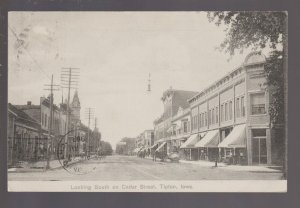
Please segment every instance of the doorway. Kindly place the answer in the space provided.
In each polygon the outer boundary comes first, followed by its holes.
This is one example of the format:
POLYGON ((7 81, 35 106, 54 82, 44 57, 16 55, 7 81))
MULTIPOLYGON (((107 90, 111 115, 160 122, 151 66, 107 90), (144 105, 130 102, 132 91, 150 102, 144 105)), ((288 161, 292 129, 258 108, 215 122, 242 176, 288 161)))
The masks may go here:
POLYGON ((266 134, 266 129, 253 129, 252 132, 253 137, 252 140, 252 163, 255 164, 267 164, 267 153, 266 134))

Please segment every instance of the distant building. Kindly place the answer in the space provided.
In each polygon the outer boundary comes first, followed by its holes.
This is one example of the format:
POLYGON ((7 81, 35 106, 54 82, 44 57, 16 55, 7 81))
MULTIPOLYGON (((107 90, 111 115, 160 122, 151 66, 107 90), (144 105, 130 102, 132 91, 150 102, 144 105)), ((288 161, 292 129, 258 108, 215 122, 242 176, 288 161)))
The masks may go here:
POLYGON ((27 161, 35 161, 45 157, 46 150, 46 146, 47 138, 41 136, 41 128, 40 123, 35 120, 25 113, 17 108, 13 105, 9 103, 8 106, 8 127, 7 131, 8 135, 7 142, 8 140, 8 166, 13 166, 18 165, 18 162, 27 161))
POLYGON ((197 94, 197 92, 180 90, 169 89, 164 92, 162 97, 161 99, 163 102, 164 107, 164 111, 162 115, 157 119, 154 122, 154 140, 156 145, 157 143, 158 149, 156 146, 156 151, 165 151, 167 155, 168 154, 169 154, 172 148, 172 146, 170 140, 171 136, 173 136, 173 128, 172 121, 173 119, 176 115, 179 109, 185 109, 189 107, 188 99, 192 97, 197 94))
POLYGON ((135 154, 133 152, 135 148, 135 142, 136 138, 130 138, 126 137, 119 140, 121 141, 117 143, 116 148, 116 153, 122 155, 131 155, 135 154))
POLYGON ((172 126, 171 131, 172 135, 167 141, 169 144, 170 150, 168 151, 173 152, 180 152, 182 158, 191 159, 191 155, 189 149, 187 152, 184 148, 181 152, 180 148, 189 137, 191 133, 191 115, 190 108, 188 107, 184 109, 180 107, 178 110, 177 114, 172 118, 172 126))
POLYGON ((50 145, 49 150, 52 156, 52 157, 56 157, 57 146, 60 141, 60 136, 65 134, 66 132, 66 125, 65 120, 66 116, 61 109, 54 104, 52 105, 53 113, 52 118, 51 135, 50 135, 49 135, 50 125, 50 100, 49 98, 41 97, 40 100, 40 104, 38 105, 32 105, 30 101, 25 105, 15 105, 16 108, 25 113, 30 117, 36 121, 41 126, 40 137, 44 139, 42 140, 47 140, 49 136, 51 137, 50 138, 49 145, 50 145), (51 149, 52 146, 53 149, 51 149))
POLYGON ((154 131, 152 130, 146 130, 144 131, 140 134, 139 135, 138 137, 137 135, 136 142, 135 146, 138 147, 149 147, 153 145, 154 143, 154 131))
POLYGON ((62 159, 64 156, 65 136, 68 136, 67 148, 68 154, 73 157, 87 152, 88 147, 91 153, 96 154, 99 149, 101 137, 101 134, 96 127, 93 131, 82 124, 80 118, 80 111, 81 107, 77 91, 76 91, 71 104, 69 113, 70 117, 69 124, 69 130, 67 126, 67 103, 61 103, 59 107, 53 104, 52 109, 52 125, 50 125, 50 112, 50 98, 41 97, 39 105, 33 105, 29 100, 26 105, 15 105, 9 104, 8 113, 8 144, 9 148, 8 163, 11 165, 15 165, 20 161, 47 160, 47 149, 52 160, 58 156, 62 159), (89 136, 89 146, 87 146, 87 136, 89 136))

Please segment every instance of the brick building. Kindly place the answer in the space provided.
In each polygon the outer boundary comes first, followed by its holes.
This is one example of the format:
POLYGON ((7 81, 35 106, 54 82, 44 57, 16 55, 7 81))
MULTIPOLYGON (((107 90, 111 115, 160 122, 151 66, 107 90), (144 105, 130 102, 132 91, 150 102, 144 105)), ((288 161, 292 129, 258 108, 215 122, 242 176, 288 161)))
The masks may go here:
POLYGON ((269 108, 270 98, 270 89, 266 84, 266 78, 264 72, 264 64, 266 60, 265 56, 256 52, 248 55, 242 65, 229 73, 196 95, 189 99, 191 111, 191 135, 186 142, 190 142, 190 148, 194 153, 194 159, 201 159, 214 160, 218 157, 220 161, 243 164, 272 164, 276 156, 272 152, 276 152, 276 146, 274 146, 271 136, 269 108))

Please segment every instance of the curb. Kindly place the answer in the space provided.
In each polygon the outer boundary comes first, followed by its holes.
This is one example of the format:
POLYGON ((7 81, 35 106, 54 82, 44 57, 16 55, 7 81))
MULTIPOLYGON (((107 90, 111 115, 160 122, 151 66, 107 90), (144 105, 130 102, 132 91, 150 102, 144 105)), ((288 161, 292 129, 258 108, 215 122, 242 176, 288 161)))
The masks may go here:
MULTIPOLYGON (((62 169, 64 167, 60 165, 60 166, 55 167, 51 167, 51 165, 49 169, 45 169, 45 167, 41 166, 42 167, 37 167, 21 168, 16 168, 16 170, 11 170, 7 169, 7 173, 16 173, 33 172, 44 172, 52 170, 62 169)), ((73 161, 75 162, 68 163, 67 167, 70 166, 86 161, 88 160, 86 159, 82 159, 84 160, 73 161)), ((89 160, 94 158, 95 156, 94 157, 90 157, 90 159, 89 160)))

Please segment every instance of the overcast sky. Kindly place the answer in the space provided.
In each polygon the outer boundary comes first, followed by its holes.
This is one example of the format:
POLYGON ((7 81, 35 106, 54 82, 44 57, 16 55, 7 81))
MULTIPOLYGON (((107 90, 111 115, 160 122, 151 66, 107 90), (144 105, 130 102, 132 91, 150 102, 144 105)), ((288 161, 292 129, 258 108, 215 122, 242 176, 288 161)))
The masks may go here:
MULTIPOLYGON (((84 113, 86 107, 95 108, 95 115, 98 119, 98 126, 105 140, 111 142, 113 146, 123 137, 135 137, 144 130, 153 128, 153 121, 163 113, 163 105, 160 99, 164 90, 169 88, 196 91, 200 91, 231 70, 241 65, 248 51, 243 54, 238 54, 229 60, 229 55, 223 53, 216 49, 225 37, 224 29, 208 22, 205 12, 9 12, 9 73, 8 100, 13 104, 25 104, 28 100, 35 104, 39 104, 39 98, 50 93, 44 90, 44 84, 49 84, 51 75, 53 74, 55 84, 60 84, 60 73, 62 67, 75 67, 80 68, 80 79, 78 89, 79 96, 81 103, 81 115, 83 123, 87 123, 84 113), (148 76, 151 72, 152 93, 147 93, 148 76), (13 32, 25 42, 18 44, 13 32)), ((61 103, 62 95, 67 98, 67 90, 55 92, 55 104, 61 103)))

